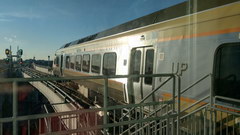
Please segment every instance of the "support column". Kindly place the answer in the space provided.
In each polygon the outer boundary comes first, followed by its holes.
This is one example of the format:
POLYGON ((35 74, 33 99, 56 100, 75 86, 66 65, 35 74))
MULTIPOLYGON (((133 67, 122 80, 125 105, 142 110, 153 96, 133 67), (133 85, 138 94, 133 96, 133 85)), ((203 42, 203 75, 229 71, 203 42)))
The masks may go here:
MULTIPOLYGON (((108 104, 108 78, 104 78, 104 124, 105 126, 108 122, 107 108, 108 104)), ((108 129, 104 128, 104 135, 107 135, 107 130, 108 129)))
POLYGON ((18 124, 16 119, 18 114, 17 110, 18 112, 18 106, 17 91, 17 83, 15 80, 13 83, 13 94, 12 92, 13 96, 13 135, 18 135, 18 124))

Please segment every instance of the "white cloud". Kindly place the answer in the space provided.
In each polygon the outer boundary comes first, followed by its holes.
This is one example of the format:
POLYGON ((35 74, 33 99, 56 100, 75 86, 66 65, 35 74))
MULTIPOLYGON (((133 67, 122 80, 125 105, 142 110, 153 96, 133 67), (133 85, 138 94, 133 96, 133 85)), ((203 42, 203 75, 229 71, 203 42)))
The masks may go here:
POLYGON ((52 10, 53 10, 58 14, 60 14, 64 16, 73 16, 73 14, 65 10, 57 8, 52 8, 52 10))
POLYGON ((30 19, 38 19, 43 17, 39 15, 38 14, 30 13, 19 12, 15 12, 1 13, 0 11, 0 22, 12 22, 14 18, 30 19))
POLYGON ((11 43, 13 42, 13 39, 10 37, 4 37, 5 40, 11 43))
POLYGON ((0 22, 9 22, 13 20, 2 18, 0 18, 0 22))
POLYGON ((11 36, 7 37, 8 36, 3 37, 4 40, 10 43, 15 44, 21 44, 21 41, 17 40, 17 36, 15 35, 11 36))
POLYGON ((32 13, 20 12, 9 12, 7 13, 0 13, 0 19, 4 19, 10 17, 19 18, 34 19, 42 18, 43 17, 37 14, 32 13))

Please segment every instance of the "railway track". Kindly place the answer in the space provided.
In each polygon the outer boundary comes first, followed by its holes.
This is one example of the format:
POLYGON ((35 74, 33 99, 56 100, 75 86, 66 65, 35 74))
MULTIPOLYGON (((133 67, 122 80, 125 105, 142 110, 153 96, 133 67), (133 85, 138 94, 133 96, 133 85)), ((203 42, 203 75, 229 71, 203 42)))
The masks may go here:
MULTIPOLYGON (((82 95, 76 90, 70 88, 63 85, 63 84, 56 81, 40 81, 44 84, 49 88, 60 95, 65 98, 65 101, 73 104, 76 108, 80 108, 81 107, 85 109, 92 108, 99 108, 93 104, 93 102, 82 95)), ((49 77, 50 78, 55 76, 49 74, 43 73, 39 71, 35 70, 31 68, 23 68, 22 71, 23 72, 28 75, 32 77, 33 78, 49 77)), ((108 114, 109 116, 109 121, 119 122, 117 120, 121 117, 119 116, 113 116, 113 112, 112 114, 108 114)), ((127 110, 126 109, 122 112, 125 114, 127 110)), ((105 131, 101 130, 101 134, 102 133, 105 131)), ((114 131, 109 131, 112 132, 114 131)), ((101 117, 100 115, 99 117, 101 117)))
MULTIPOLYGON (((68 87, 56 81, 43 81, 41 82, 47 86, 47 87, 51 89, 56 93, 57 93, 62 96, 65 100, 67 102, 71 103, 77 108, 90 108, 90 106, 94 106, 93 105, 92 101, 91 101, 78 92, 78 91, 68 87)), ((30 68, 23 68, 22 71, 23 72, 28 75, 34 78, 37 78, 48 77, 50 78, 54 76, 44 73, 41 72, 30 68)))

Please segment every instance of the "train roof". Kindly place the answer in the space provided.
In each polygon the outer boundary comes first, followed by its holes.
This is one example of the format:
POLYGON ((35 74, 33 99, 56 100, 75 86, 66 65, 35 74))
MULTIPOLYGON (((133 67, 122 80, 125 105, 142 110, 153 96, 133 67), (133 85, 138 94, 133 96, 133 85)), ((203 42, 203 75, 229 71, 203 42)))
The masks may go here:
POLYGON ((198 12, 212 8, 235 2, 240 0, 197 0, 197 3, 195 2, 196 0, 189 0, 182 3, 161 10, 142 17, 136 19, 119 25, 95 34, 76 40, 63 45, 60 49, 62 48, 66 48, 71 46, 101 38, 116 34, 127 31, 131 30, 145 26, 157 23, 171 19, 198 12), (196 8, 192 6, 197 5, 196 8), (190 7, 192 8, 187 8, 190 7))

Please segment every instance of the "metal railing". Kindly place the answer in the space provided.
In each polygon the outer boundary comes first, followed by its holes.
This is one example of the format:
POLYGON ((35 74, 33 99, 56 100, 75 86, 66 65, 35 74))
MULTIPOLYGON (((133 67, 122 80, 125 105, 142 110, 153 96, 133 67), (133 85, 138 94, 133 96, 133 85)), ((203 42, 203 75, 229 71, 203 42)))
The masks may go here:
MULTIPOLYGON (((33 121, 38 121, 38 134, 69 134, 73 133, 84 134, 97 134, 101 133, 106 134, 119 134, 133 125, 137 123, 139 124, 134 128, 141 126, 147 127, 140 131, 136 130, 130 132, 135 133, 148 134, 160 132, 159 130, 166 130, 161 132, 173 133, 173 131, 167 130, 174 125, 168 120, 174 121, 176 117, 176 113, 171 112, 161 116, 156 113, 155 111, 155 115, 146 115, 146 108, 150 109, 155 107, 160 108, 166 105, 170 105, 176 102, 173 100, 157 102, 152 102, 146 103, 142 102, 137 104, 132 104, 112 106, 108 106, 108 80, 114 78, 123 78, 146 77, 169 77, 175 78, 174 74, 156 74, 154 75, 127 75, 105 76, 71 77, 57 78, 53 77, 33 78, 17 78, 1 79, 0 83, 12 83, 13 95, 13 116, 6 118, 0 118, 0 135, 4 134, 3 133, 4 128, 8 123, 12 124, 13 129, 12 134, 17 135, 18 133, 19 123, 27 123, 27 128, 28 134, 32 133, 31 132, 30 123, 33 121), (75 80, 80 80, 85 79, 104 79, 104 91, 103 93, 104 97, 103 108, 83 109, 69 112, 57 113, 40 114, 24 116, 18 116, 17 107, 18 109, 17 96, 17 84, 20 82, 36 82, 52 80, 51 81, 75 80), (131 117, 124 119, 119 120, 119 118, 122 118, 125 110, 132 110, 131 117), (161 129, 157 128, 162 125, 161 129), (168 123, 165 127, 164 123, 168 123)), ((175 89, 173 89, 173 93, 175 93, 175 89)), ((174 107, 170 107, 173 109, 174 107)), ((147 95, 150 96, 151 94, 147 95)))
POLYGON ((208 81, 212 82, 212 75, 210 74, 204 76, 183 90, 180 90, 181 78, 173 74, 156 74, 154 75, 128 75, 106 76, 71 77, 57 78, 53 77, 39 78, 21 78, 1 79, 0 83, 12 83, 13 95, 13 116, 11 117, 0 119, 0 135, 3 135, 5 128, 12 124, 12 134, 17 135, 19 126, 24 122, 27 127, 27 133, 31 135, 31 123, 35 123, 37 128, 38 134, 91 134, 89 135, 96 134, 145 134, 150 135, 154 134, 167 135, 171 134, 186 135, 220 135, 231 134, 235 135, 240 134, 240 111, 239 107, 240 101, 236 99, 218 96, 213 95, 212 85, 209 89, 209 94, 190 104, 186 107, 181 106, 181 98, 184 93, 199 85, 204 81, 208 81), (24 116, 18 116, 17 107, 17 82, 49 81, 48 80, 54 81, 71 80, 83 80, 90 79, 104 79, 104 89, 103 93, 104 97, 103 107, 99 108, 86 109, 82 109, 66 112, 40 114, 24 116), (108 103, 108 80, 114 78, 133 78, 136 77, 170 77, 164 82, 154 89, 138 103, 132 104, 109 106, 108 103), (171 80, 172 78, 172 98, 165 101, 150 102, 146 103, 145 100, 159 90, 171 80), (235 102, 235 106, 223 103, 217 101, 218 99, 235 102))
MULTIPOLYGON (((127 126, 129 127, 125 130, 120 133, 122 134, 150 134, 158 134, 160 133, 175 134, 174 129, 175 124, 173 124, 175 120, 176 117, 167 117, 167 118, 160 121, 151 121, 153 122, 143 124, 137 123, 130 125, 127 126), (161 125, 165 125, 162 123, 168 123, 164 126, 159 126, 161 125)), ((146 118, 156 116, 169 116, 173 115, 176 116, 175 107, 175 98, 171 98, 171 99, 167 101, 169 102, 159 101, 163 103, 163 104, 157 108, 158 107, 154 106, 154 109, 145 109, 145 115, 144 113, 139 115, 140 117, 144 117, 146 118)), ((175 95, 176 91, 176 77, 175 75, 171 75, 157 87, 154 89, 141 100, 140 100, 139 104, 144 103, 149 97, 153 95, 158 91, 166 84, 172 80, 172 92, 171 90, 172 95, 175 95)), ((129 119, 130 121, 132 117, 136 117, 137 117, 136 110, 132 109, 131 109, 120 118, 120 121, 124 119, 129 119), (131 112, 134 112, 133 116, 132 116, 131 112)))
MULTIPOLYGON (((224 97, 218 96, 214 96, 213 93, 213 85, 209 88, 209 94, 196 101, 187 107, 185 108, 180 108, 182 109, 180 113, 177 115, 180 115, 180 119, 179 134, 184 135, 225 135, 229 134, 232 135, 236 135, 240 134, 240 110, 239 106, 237 107, 230 106, 227 102, 219 103, 218 104, 217 99, 222 99, 234 102, 239 105, 240 104, 240 100, 224 97)), ((200 84, 200 83, 208 78, 210 78, 211 86, 213 77, 212 74, 207 74, 209 75, 204 76, 200 79, 180 92, 182 94, 188 91, 195 86, 200 84)))

